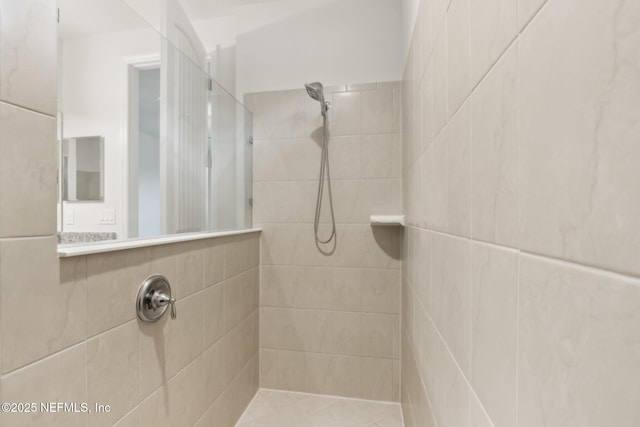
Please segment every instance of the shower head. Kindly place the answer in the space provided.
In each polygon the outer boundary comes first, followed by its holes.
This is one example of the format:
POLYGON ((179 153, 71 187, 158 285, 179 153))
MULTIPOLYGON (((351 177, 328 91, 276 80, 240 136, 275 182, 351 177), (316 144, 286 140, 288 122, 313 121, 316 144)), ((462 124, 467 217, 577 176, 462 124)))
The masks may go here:
POLYGON ((323 90, 323 85, 319 82, 315 82, 311 83, 305 84, 305 87, 309 96, 315 100, 319 101, 321 105, 321 110, 323 117, 325 114, 329 107, 329 103, 325 101, 323 90))

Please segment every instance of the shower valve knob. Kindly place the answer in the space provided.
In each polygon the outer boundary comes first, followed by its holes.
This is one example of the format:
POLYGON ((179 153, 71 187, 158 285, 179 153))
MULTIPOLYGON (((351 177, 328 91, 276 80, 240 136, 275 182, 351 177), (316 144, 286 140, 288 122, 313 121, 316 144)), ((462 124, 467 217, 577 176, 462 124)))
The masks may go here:
POLYGON ((154 322, 161 318, 166 311, 170 306, 171 319, 176 319, 175 298, 172 297, 170 284, 166 277, 159 275, 153 275, 144 280, 139 287, 136 303, 136 308, 139 319, 146 322, 154 322))

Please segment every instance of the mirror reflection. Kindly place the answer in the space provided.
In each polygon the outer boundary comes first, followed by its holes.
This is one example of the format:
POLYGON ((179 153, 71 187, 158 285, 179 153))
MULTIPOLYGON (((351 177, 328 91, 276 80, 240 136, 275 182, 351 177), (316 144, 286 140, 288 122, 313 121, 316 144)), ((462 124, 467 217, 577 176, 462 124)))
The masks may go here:
POLYGON ((104 138, 98 136, 90 137, 66 138, 62 140, 62 167, 63 173, 62 200, 68 202, 103 201, 103 184, 104 180, 103 167, 104 138))
POLYGON ((60 14, 59 37, 59 113, 61 125, 61 190, 59 232, 63 233, 83 233, 93 236, 112 236, 119 240, 151 237, 175 234, 247 228, 251 227, 251 116, 245 108, 214 82, 205 71, 209 66, 211 56, 204 47, 177 1, 163 2, 162 27, 170 41, 163 37, 120 0, 59 0, 60 14), (79 140, 75 135, 100 135, 100 156, 92 159, 98 163, 79 169, 77 163, 79 140))

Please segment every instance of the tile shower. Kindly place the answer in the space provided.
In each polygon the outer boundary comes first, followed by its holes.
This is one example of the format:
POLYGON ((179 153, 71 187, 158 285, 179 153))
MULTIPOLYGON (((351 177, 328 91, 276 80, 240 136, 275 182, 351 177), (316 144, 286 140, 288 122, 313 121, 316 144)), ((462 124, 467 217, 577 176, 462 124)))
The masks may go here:
POLYGON ((640 9, 629 1, 526 0, 514 1, 437 0, 420 2, 403 81, 403 199, 409 227, 405 228, 402 261, 402 403, 406 426, 631 426, 640 423, 640 411, 635 402, 640 394, 640 351, 639 213, 640 201, 640 144, 638 50, 640 39, 640 9))
MULTIPOLYGON (((633 1, 522 0, 502 1, 438 0, 420 2, 403 82, 331 87, 331 149, 339 239, 334 255, 318 255, 312 239, 313 196, 316 191, 318 110, 302 89, 249 94, 245 101, 255 114, 255 222, 264 232, 63 259, 56 257, 55 60, 55 3, 48 0, 0 1, 0 396, 3 401, 97 402, 111 405, 111 412, 99 414, 1 414, 0 425, 129 426, 233 426, 260 387, 401 402, 405 426, 633 426, 638 424, 640 299, 638 256, 639 150, 638 57, 640 10, 633 1), (178 321, 140 326, 125 293, 158 268, 178 283, 178 321), (405 212, 408 224, 405 230, 369 227, 368 215, 405 212)), ((277 392, 261 391, 257 399, 277 392)))
POLYGON ((329 152, 338 238, 335 252, 328 256, 320 253, 313 241, 313 218, 320 154, 317 138, 322 129, 318 103, 309 98, 304 89, 251 94, 245 95, 245 103, 254 114, 254 222, 262 229, 261 268, 261 387, 391 401, 399 399, 400 313, 399 258, 401 228, 370 227, 368 218, 372 213, 395 214, 401 210, 400 157, 400 83, 391 82, 326 88, 327 99, 332 105, 329 111, 330 135, 329 152))

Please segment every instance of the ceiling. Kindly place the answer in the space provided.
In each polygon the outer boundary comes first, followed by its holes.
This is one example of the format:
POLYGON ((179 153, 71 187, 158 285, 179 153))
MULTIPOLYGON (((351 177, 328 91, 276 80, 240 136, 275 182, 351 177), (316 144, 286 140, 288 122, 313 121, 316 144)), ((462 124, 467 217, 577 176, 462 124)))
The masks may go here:
POLYGON ((63 39, 80 36, 110 32, 115 32, 148 27, 147 23, 124 3, 120 1, 106 0, 58 0, 58 6, 60 10, 60 23, 58 29, 58 37, 63 39))
MULTIPOLYGON (((249 5, 269 3, 279 1, 277 0, 179 0, 188 16, 193 20, 198 20, 228 15, 232 13, 238 8, 249 5)), ((299 0, 300 4, 309 0, 299 0)))

